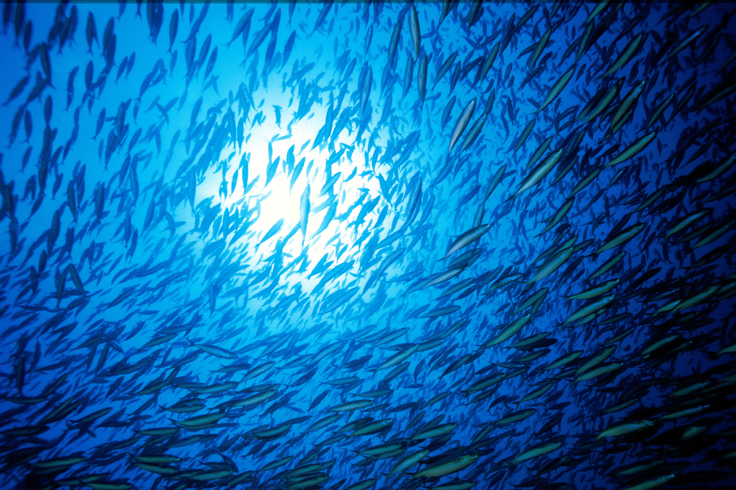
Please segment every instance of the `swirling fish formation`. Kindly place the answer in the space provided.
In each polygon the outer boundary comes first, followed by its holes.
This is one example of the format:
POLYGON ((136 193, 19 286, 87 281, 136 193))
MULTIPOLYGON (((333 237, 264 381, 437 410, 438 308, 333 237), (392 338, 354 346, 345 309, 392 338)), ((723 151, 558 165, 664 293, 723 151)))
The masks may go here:
POLYGON ((734 240, 736 176, 736 29, 733 4, 532 2, 352 3, 169 3, 3 3, 2 133, 9 139, 0 159, 0 330, 2 338, 0 405, 0 477, 4 488, 117 490, 166 488, 337 489, 706 489, 736 486, 736 368, 734 240))

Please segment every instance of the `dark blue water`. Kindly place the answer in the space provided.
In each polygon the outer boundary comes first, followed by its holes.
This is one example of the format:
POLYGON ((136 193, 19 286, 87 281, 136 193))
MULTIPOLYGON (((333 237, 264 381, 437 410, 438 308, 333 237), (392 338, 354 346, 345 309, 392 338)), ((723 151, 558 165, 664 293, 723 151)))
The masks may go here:
POLYGON ((736 462, 734 292, 736 24, 733 4, 404 3, 114 3, 4 3, 2 33, 0 192, 1 476, 2 488, 249 488, 624 489, 733 487, 736 462))

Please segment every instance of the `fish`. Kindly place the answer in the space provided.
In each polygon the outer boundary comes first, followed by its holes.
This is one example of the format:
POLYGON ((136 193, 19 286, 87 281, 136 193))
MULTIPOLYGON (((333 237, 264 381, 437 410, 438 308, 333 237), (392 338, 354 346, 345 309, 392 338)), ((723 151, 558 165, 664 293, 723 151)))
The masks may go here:
POLYGON ((657 135, 657 131, 653 131, 638 139, 622 151, 616 158, 605 164, 605 166, 611 166, 616 165, 625 161, 641 152, 644 148, 652 142, 657 135))
POLYGON ((304 249, 304 240, 306 239, 307 231, 308 221, 310 210, 310 187, 308 184, 302 195, 300 202, 300 225, 303 236, 302 247, 304 249))
POLYGON ((511 197, 514 199, 524 192, 539 184, 549 173, 560 160, 564 149, 561 148, 548 155, 539 165, 535 167, 521 183, 515 194, 511 197))
POLYGON ((176 37, 178 29, 179 19, 179 15, 178 10, 174 10, 171 16, 169 23, 169 48, 168 52, 171 53, 176 37))
POLYGON ((443 463, 437 463, 426 468, 412 475, 413 478, 430 477, 440 477, 455 473, 475 463, 480 456, 477 454, 467 454, 443 463))
POLYGON ((538 113, 540 112, 556 99, 569 82, 575 70, 575 66, 573 66, 564 73, 559 78, 552 87, 549 92, 540 105, 536 112, 538 113))
POLYGON ((730 481, 734 341, 730 310, 734 292, 734 94, 730 4, 503 4, 443 2, 337 4, 138 2, 134 9, 91 4, 4 4, 2 46, 8 53, 2 111, 8 138, 0 153, 0 320, 3 426, 0 465, 14 487, 116 489, 170 487, 347 488, 570 488, 591 485, 641 490, 681 484, 695 488, 727 487, 730 481), (67 81, 65 92, 53 89, 59 78, 67 81))
POLYGON ((452 131, 452 135, 450 138, 450 145, 447 151, 448 155, 457 142, 473 116, 473 112, 475 111, 475 98, 466 105, 455 124, 455 127, 452 131))

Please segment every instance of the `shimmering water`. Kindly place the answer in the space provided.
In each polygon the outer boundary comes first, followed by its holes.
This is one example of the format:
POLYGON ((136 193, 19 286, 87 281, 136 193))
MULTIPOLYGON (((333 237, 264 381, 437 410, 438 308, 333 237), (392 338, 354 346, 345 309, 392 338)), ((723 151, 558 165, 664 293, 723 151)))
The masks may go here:
POLYGON ((734 26, 732 4, 434 3, 113 3, 3 4, 0 134, 8 139, 1 152, 0 273, 2 480, 3 488, 348 488, 535 488, 729 488, 736 484, 734 277, 734 26))

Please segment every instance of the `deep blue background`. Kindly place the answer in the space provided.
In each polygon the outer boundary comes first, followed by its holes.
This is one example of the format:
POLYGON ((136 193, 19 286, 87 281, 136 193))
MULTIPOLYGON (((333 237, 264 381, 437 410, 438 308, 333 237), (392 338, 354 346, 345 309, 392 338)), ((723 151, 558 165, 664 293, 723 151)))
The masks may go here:
POLYGON ((8 141, 2 151, 0 318, 2 337, 2 481, 4 488, 195 488, 209 486, 264 488, 347 487, 414 488, 475 481, 475 488, 705 488, 734 485, 733 353, 718 353, 733 344, 733 168, 734 7, 612 3, 592 16, 594 4, 415 4, 420 37, 412 33, 412 7, 402 4, 141 4, 126 4, 5 4, 3 13, 0 133, 8 141), (450 462, 466 454, 478 459, 465 469, 436 480, 410 477, 445 456, 450 462), (393 419, 387 430, 364 436, 330 437, 360 418, 393 419), (335 406, 360 399, 374 402, 317 430, 305 432, 335 406), (538 184, 518 193, 533 168, 562 148, 561 159, 538 184), (612 118, 641 80, 645 88, 624 115, 626 122, 611 136, 612 118), (481 224, 489 225, 479 239, 444 259, 455 239, 481 224), (402 475, 386 475, 404 457, 423 448, 429 456, 402 475), (605 165, 651 131, 657 134, 641 152, 614 166, 605 165), (542 232, 581 181, 594 173, 556 226, 542 232), (605 111, 587 123, 585 117, 617 82, 622 87, 605 111), (486 347, 499 333, 529 313, 529 320, 510 340, 486 347), (643 231, 611 250, 596 253, 622 231, 641 224, 643 231), (568 297, 615 279, 615 288, 588 301, 568 297), (451 422, 456 428, 429 441, 412 438, 423 429, 451 422), (175 424, 206 414, 220 414, 211 425, 194 430, 175 424), (605 74, 640 34, 640 48, 612 75, 605 74), (402 447, 375 460, 360 453, 385 442, 402 447), (226 404, 258 392, 272 395, 247 409, 226 404), (578 323, 565 320, 605 297, 606 305, 578 323), (451 151, 452 133, 474 100, 474 111, 451 151), (599 278, 590 277, 602 264, 624 251, 623 260, 599 278), (201 407, 189 414, 164 410, 188 398, 201 407), (617 423, 631 423, 627 436, 597 437, 617 423), (137 457, 164 453, 177 458, 143 467, 137 457), (702 211, 697 220, 676 234, 667 234, 685 216, 702 211), (560 370, 544 368, 574 351, 580 356, 560 370), (534 274, 559 256, 568 257, 539 281, 534 274), (523 461, 524 451, 548 443, 549 453, 523 461), (578 378, 603 365, 612 370, 586 381, 578 378), (512 412, 528 416, 519 422, 496 424, 512 412), (555 98, 549 94, 570 69, 570 78, 555 98), (529 350, 511 344, 541 334, 529 350), (383 363, 403 351, 397 372, 383 363), (529 162, 540 145, 549 146, 533 166, 529 162), (483 125, 472 143, 465 139, 476 123, 483 125), (484 379, 495 381, 476 393, 472 385, 484 379), (454 59, 443 77, 436 75, 451 55, 454 59), (519 139, 531 120, 535 124, 525 141, 519 139), (268 428, 284 428, 275 437, 263 436, 268 428), (451 280, 427 284, 446 271, 451 280), (715 178, 699 182, 725 161, 715 178))

